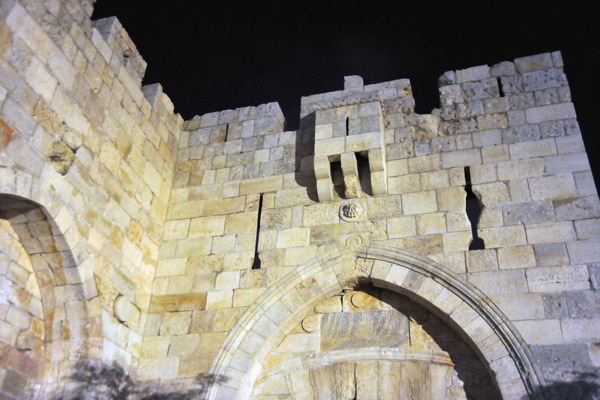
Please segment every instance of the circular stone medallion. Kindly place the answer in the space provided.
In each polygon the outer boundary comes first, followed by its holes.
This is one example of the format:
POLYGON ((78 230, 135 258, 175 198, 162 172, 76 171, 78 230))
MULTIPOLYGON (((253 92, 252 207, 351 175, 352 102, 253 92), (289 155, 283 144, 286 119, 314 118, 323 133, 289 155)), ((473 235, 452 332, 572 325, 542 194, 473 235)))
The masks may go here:
POLYGON ((355 221, 361 218, 365 212, 364 208, 362 204, 354 200, 349 200, 342 203, 340 207, 339 214, 341 219, 345 221, 355 221))

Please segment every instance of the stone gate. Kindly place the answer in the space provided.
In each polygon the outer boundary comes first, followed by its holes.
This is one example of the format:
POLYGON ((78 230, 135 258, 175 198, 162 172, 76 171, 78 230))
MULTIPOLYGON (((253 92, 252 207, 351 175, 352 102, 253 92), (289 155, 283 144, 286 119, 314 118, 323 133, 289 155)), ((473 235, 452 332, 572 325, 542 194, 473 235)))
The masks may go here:
POLYGON ((445 73, 439 80, 440 106, 428 114, 415 114, 411 85, 407 79, 365 85, 360 76, 345 77, 342 90, 302 97, 298 130, 288 130, 278 103, 220 111, 182 120, 159 84, 141 86, 146 64, 116 17, 91 21, 92 0, 39 1, 0 1, 0 397, 10 399, 128 398, 279 399, 551 399, 600 397, 600 207, 559 51, 445 73))

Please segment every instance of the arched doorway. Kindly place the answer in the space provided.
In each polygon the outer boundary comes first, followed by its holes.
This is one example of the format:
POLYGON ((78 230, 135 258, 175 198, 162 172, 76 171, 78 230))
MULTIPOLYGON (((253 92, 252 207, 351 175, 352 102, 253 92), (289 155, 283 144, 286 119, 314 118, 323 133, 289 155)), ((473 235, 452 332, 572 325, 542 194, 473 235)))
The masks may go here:
POLYGON ((368 284, 407 296, 410 300, 426 309, 446 324, 468 344, 494 379, 502 398, 536 398, 536 390, 543 385, 543 380, 526 344, 508 320, 494 304, 475 288, 457 277, 446 268, 424 257, 399 250, 378 246, 371 246, 341 253, 334 251, 298 268, 272 285, 247 311, 240 319, 230 333, 217 354, 210 371, 211 375, 223 377, 220 384, 215 384, 207 394, 209 399, 243 399, 250 398, 258 377, 264 369, 266 360, 282 342, 314 309, 316 305, 343 291, 368 284))
POLYGON ((67 364, 87 357, 90 332, 94 333, 96 324, 88 319, 87 304, 77 265, 62 233, 45 208, 30 200, 10 194, 0 194, 0 233, 2 240, 0 247, 0 310, 0 323, 3 334, 0 340, 0 369, 4 370, 4 378, 0 390, 5 394, 17 398, 31 398, 52 393, 61 379, 61 364, 64 371, 67 364))
POLYGON ((308 316, 294 328, 268 357, 253 389, 252 400, 272 396, 284 399, 405 399, 409 398, 438 400, 451 399, 499 399, 498 390, 488 370, 468 344, 448 326, 424 307, 393 291, 363 284, 353 290, 347 290, 316 305, 308 316))

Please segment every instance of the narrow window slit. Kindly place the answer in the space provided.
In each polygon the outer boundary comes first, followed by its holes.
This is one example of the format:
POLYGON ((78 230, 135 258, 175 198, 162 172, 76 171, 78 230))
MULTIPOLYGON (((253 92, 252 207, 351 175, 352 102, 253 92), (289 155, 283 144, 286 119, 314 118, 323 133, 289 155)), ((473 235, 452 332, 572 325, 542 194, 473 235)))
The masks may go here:
POLYGON ((471 225, 472 235, 473 238, 469 246, 469 250, 476 250, 485 249, 485 245, 483 239, 478 236, 477 229, 478 223, 482 210, 479 200, 473 191, 471 181, 470 170, 469 166, 464 168, 465 180, 465 190, 467 194, 466 199, 466 210, 467 216, 471 225))
POLYGON ((256 240, 255 245, 254 258, 253 262, 252 269, 261 269, 261 261, 259 255, 259 246, 260 228, 261 216, 262 212, 263 200, 263 195, 261 192, 259 199, 258 211, 256 229, 256 240))
POLYGON ((349 119, 350 118, 346 117, 345 122, 345 130, 346 136, 349 136, 349 119))
POLYGON ((497 77, 497 82, 498 86, 499 94, 500 97, 504 97, 504 94, 502 86, 501 78, 499 77, 497 77))
POLYGON ((229 124, 226 124, 226 128, 224 137, 224 141, 226 142, 228 137, 228 134, 229 124))

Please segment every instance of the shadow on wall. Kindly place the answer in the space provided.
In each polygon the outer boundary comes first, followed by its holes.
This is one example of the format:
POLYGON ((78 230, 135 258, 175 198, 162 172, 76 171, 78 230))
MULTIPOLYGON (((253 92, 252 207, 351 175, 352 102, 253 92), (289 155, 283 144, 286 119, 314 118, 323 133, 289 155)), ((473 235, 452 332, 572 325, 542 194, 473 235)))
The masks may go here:
MULTIPOLYGON (((573 379, 568 381, 554 381, 542 388, 538 388, 532 394, 531 398, 539 398, 543 399, 547 398, 553 400, 589 400, 600 399, 600 374, 596 372, 588 372, 584 373, 577 373, 573 375, 573 379)), ((519 400, 529 400, 529 397, 524 397, 519 400)))
POLYGON ((69 377, 66 390, 61 395, 51 398, 55 400, 89 400, 93 399, 136 400, 183 400, 199 398, 215 383, 223 383, 227 381, 225 377, 206 374, 198 374, 195 378, 183 379, 167 387, 158 387, 158 383, 136 382, 128 375, 122 367, 115 363, 111 366, 104 364, 99 361, 79 361, 73 368, 75 372, 69 377))
POLYGON ((297 184, 307 188, 307 193, 310 199, 314 201, 318 201, 316 189, 316 179, 314 173, 313 163, 314 153, 315 129, 315 113, 313 112, 301 118, 299 128, 296 133, 295 154, 295 179, 297 184))

